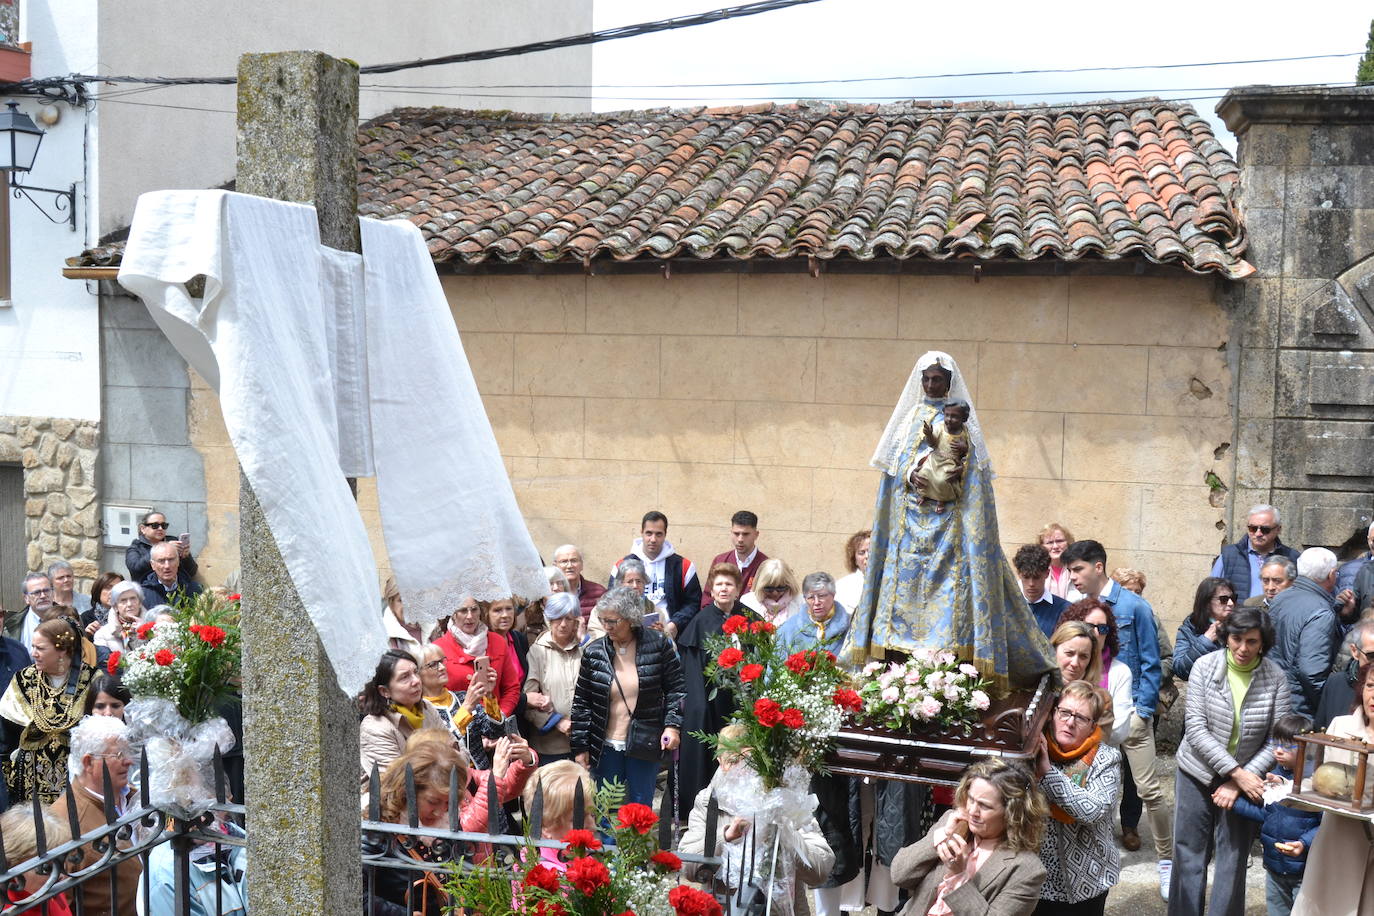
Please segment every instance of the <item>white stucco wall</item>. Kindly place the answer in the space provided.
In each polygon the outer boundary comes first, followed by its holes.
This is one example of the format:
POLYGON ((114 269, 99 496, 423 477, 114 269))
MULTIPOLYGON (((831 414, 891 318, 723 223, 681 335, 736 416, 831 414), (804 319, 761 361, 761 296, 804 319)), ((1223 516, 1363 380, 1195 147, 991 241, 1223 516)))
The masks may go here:
MULTIPOLYGON (((365 64, 388 63, 510 45, 592 31, 592 0, 524 0, 518 4, 491 0, 415 0, 402 4, 340 0, 295 0, 286 4, 264 0, 179 0, 123 0, 99 5, 100 72, 107 74, 210 76, 233 74, 241 53, 305 49, 319 50, 365 64)), ((99 170, 102 193, 101 234, 128 224, 137 195, 149 189, 213 187, 233 178, 235 150, 234 86, 166 87, 102 103, 99 170)), ((401 106, 434 106, 535 111, 585 111, 591 107, 586 90, 579 99, 532 96, 540 90, 475 90, 484 93, 532 93, 530 99, 446 94, 452 90, 378 91, 366 87, 379 85, 438 86, 502 83, 590 83, 592 70, 591 46, 477 63, 412 70, 384 76, 364 76, 359 111, 364 119, 401 106)), ((576 90, 549 90, 553 95, 576 95, 576 90)))
MULTIPOLYGON (((19 176, 24 185, 65 189, 76 182, 77 231, 48 221, 28 200, 10 198, 12 297, 8 306, 0 309, 0 415, 51 417, 96 420, 100 418, 100 375, 97 301, 84 284, 62 278, 63 259, 87 247, 89 206, 85 168, 88 121, 93 116, 79 108, 57 103, 62 118, 44 136, 33 172, 19 176)), ((90 70, 98 60, 95 30, 71 26, 95 20, 97 0, 62 0, 60 25, 46 3, 28 2, 21 11, 21 40, 33 43, 32 73, 36 76, 90 70)), ((20 97, 20 109, 36 120, 41 100, 20 97)), ((42 207, 55 211, 52 195, 34 194, 42 207)))

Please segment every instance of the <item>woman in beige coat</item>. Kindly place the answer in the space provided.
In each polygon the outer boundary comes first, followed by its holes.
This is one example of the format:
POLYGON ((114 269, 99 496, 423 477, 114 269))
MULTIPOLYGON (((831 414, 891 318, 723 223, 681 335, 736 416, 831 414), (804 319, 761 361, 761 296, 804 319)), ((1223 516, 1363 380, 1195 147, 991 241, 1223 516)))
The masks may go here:
POLYGON ((392 649, 383 654, 372 679, 364 688, 358 702, 362 718, 360 724, 360 787, 366 794, 373 765, 381 771, 404 752, 406 741, 411 734, 422 729, 432 728, 447 732, 442 719, 435 708, 423 698, 422 684, 416 659, 406 651, 392 649))
POLYGON ((523 688, 526 700, 526 717, 533 727, 531 742, 545 764, 571 758, 569 735, 572 723, 571 712, 582 652, 578 631, 581 620, 578 599, 567 591, 551 594, 542 610, 547 627, 530 647, 527 659, 529 671, 523 688))
POLYGON ((956 790, 955 805, 920 841, 899 851, 891 864, 892 882, 914 892, 902 916, 1030 916, 1037 907, 1046 872, 1038 854, 1049 808, 1032 776, 1024 766, 1000 760, 984 760, 966 769, 956 790))

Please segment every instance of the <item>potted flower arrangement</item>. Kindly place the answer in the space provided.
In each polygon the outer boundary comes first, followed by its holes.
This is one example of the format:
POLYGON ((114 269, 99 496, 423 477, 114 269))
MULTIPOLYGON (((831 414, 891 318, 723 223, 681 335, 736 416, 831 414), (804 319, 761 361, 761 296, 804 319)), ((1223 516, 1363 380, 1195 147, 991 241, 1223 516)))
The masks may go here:
MULTIPOLYGON (((455 868, 446 887, 456 912, 467 912, 481 916, 723 916, 721 904, 710 894, 680 883, 681 860, 673 852, 659 848, 655 835, 659 817, 645 804, 621 804, 610 823, 616 844, 607 848, 592 830, 574 829, 565 836, 565 848, 558 853, 560 867, 553 867, 532 843, 525 846, 514 874, 507 865, 494 863, 455 868)), ((593 805, 593 822, 601 822, 604 813, 615 806, 614 789, 600 793, 593 805)))
POLYGON ((139 645, 125 653, 112 653, 108 662, 109 673, 119 675, 136 698, 125 710, 132 743, 146 747, 151 765, 150 797, 154 805, 182 818, 194 818, 205 812, 214 801, 213 776, 209 769, 216 745, 222 752, 234 747, 233 733, 217 711, 223 703, 236 700, 241 660, 238 595, 223 599, 204 591, 180 607, 169 621, 142 623, 138 628, 139 645))
POLYGON ((855 718, 895 730, 917 729, 968 733, 990 706, 990 684, 972 664, 959 663, 951 652, 922 648, 914 651, 905 663, 871 661, 862 670, 862 683, 858 692, 862 705, 855 718))

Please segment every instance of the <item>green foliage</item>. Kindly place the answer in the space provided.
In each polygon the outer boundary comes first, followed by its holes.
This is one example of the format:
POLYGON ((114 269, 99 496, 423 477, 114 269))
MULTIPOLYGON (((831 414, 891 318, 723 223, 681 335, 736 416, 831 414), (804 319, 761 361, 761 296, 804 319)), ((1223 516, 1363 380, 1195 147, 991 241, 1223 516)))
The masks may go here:
POLYGON ((1372 21, 1366 47, 1366 52, 1358 66, 1356 80, 1357 84, 1364 85, 1374 83, 1374 21, 1372 21))

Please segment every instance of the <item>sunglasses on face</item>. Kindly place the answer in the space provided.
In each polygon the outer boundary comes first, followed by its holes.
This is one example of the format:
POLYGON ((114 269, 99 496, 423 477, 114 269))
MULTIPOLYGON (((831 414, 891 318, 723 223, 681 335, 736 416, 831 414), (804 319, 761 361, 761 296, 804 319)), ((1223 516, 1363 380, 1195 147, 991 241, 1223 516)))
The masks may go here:
POLYGON ((1218 594, 1220 595, 1215 595, 1213 600, 1223 603, 1228 603, 1233 604, 1237 601, 1235 595, 1225 594, 1218 594))
POLYGON ((1268 535, 1275 530, 1276 526, 1255 525, 1247 525, 1247 530, 1251 533, 1260 533, 1264 535, 1268 535))
POLYGON ((1106 636, 1110 631, 1110 625, 1103 623, 1101 624, 1091 624, 1099 635, 1106 636))
POLYGON ((145 527, 154 529, 167 530, 169 527, 169 523, 165 522, 149 522, 145 523, 145 527))

